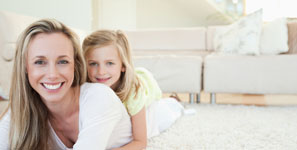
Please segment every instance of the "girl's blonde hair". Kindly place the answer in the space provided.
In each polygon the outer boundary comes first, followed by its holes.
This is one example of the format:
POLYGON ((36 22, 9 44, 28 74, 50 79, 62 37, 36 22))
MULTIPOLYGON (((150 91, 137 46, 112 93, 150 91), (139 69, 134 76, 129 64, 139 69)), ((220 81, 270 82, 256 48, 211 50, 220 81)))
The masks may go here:
POLYGON ((41 99, 39 94, 30 86, 28 78, 26 66, 27 62, 28 45, 33 38, 38 34, 43 33, 62 33, 67 36, 73 45, 75 65, 74 66, 74 80, 71 87, 79 86, 85 82, 86 78, 86 67, 83 55, 82 54, 78 37, 74 32, 57 20, 51 19, 43 19, 45 20, 40 20, 32 24, 28 27, 25 30, 20 36, 17 42, 16 52, 14 60, 13 73, 12 77, 9 97, 10 101, 9 105, 6 110, 6 114, 10 107, 11 118, 10 125, 10 149, 23 149, 30 150, 36 149, 45 150, 49 149, 48 145, 51 140, 51 136, 48 123, 49 111, 41 99))
MULTIPOLYGON (((131 57, 132 57, 130 46, 126 36, 121 30, 114 31, 112 30, 99 30, 86 37, 83 43, 83 52, 86 59, 88 55, 91 51, 92 51, 97 48, 102 47, 109 45, 113 45, 116 46, 122 62, 124 69, 125 67, 125 72, 122 72, 119 84, 115 91, 119 98, 124 102, 130 95, 131 94, 135 92, 137 93, 140 83, 136 75, 131 57)), ((87 80, 90 81, 89 77, 87 80)))

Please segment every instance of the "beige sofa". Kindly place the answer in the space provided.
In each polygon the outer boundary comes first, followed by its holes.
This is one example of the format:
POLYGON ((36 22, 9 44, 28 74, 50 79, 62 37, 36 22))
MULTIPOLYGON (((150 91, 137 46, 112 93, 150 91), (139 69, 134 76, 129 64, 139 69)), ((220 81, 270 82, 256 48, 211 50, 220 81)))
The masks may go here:
MULTIPOLYGON (((224 26, 211 26, 206 28, 202 27, 196 28, 155 29, 147 30, 126 31, 137 59, 136 60, 136 66, 144 66, 153 72, 161 86, 170 91, 166 92, 182 92, 195 93, 200 90, 211 94, 211 102, 215 103, 215 93, 232 93, 255 94, 297 94, 297 52, 290 52, 285 54, 269 55, 256 55, 224 54, 214 52, 214 36, 218 28, 222 28, 224 26), (187 57, 195 57, 196 62, 187 57)), ((297 32, 289 36, 289 42, 297 43, 297 32)), ((297 49, 297 47, 289 43, 291 49, 297 49)), ((295 29, 291 28, 290 32, 297 30, 297 23, 295 29)))

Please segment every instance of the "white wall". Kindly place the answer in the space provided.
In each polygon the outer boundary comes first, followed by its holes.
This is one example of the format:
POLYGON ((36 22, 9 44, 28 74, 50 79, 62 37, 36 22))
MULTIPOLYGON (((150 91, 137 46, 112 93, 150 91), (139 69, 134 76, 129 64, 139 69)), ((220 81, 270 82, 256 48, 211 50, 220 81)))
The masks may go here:
POLYGON ((183 27, 192 27, 214 25, 224 24, 231 23, 223 15, 219 13, 220 12, 207 1, 209 0, 175 0, 138 0, 137 3, 137 28, 160 28, 183 27))
POLYGON ((93 0, 94 5, 92 10, 99 10, 94 12, 94 17, 93 29, 111 28, 112 29, 124 29, 147 28, 160 28, 183 27, 192 27, 212 25, 223 24, 229 23, 225 18, 220 16, 216 16, 218 12, 212 5, 208 3, 208 0, 185 0, 187 1, 179 0, 93 0))
POLYGON ((22 14, 35 17, 42 18, 54 18, 60 21, 69 26, 81 29, 87 30, 91 30, 92 24, 92 8, 91 6, 92 0, 0 0, 0 10, 3 10, 22 14))
POLYGON ((177 5, 175 1, 165 0, 141 0, 137 2, 137 27, 140 28, 157 28, 178 27, 183 27, 194 26, 198 25, 197 21, 199 20, 195 19, 194 14, 190 14, 185 8, 180 5, 177 5))
POLYGON ((98 5, 97 9, 99 14, 97 19, 94 19, 98 21, 97 29, 100 28, 124 29, 132 29, 136 28, 136 0, 98 0, 98 5))
POLYGON ((185 1, 181 0, 0 0, 0 10, 3 10, 41 18, 55 18, 70 26, 81 29, 88 30, 93 30, 105 28, 124 29, 147 28, 159 28, 182 27, 191 27, 212 25, 221 24, 227 24, 223 17, 217 17, 215 13, 219 13, 208 3, 208 0, 189 0, 185 1))

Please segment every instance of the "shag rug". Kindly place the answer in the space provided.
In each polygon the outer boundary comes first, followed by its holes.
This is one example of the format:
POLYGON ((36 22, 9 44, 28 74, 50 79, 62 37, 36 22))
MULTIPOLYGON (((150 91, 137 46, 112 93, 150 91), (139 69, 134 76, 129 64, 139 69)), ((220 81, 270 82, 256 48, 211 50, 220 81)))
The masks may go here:
POLYGON ((147 150, 229 150, 297 150, 297 106, 245 106, 241 105, 203 104, 188 104, 185 108, 193 108, 198 112, 193 115, 185 115, 176 121, 174 125, 164 132, 157 136, 149 139, 147 150))

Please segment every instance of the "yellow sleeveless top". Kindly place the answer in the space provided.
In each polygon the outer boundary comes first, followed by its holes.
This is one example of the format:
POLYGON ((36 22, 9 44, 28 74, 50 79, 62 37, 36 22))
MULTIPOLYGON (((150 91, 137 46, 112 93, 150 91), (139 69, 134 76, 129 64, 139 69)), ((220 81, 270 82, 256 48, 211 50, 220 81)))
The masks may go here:
MULTIPOLYGON (((143 68, 135 68, 136 74, 141 83, 137 95, 135 92, 134 93, 130 94, 130 95, 127 100, 123 103, 125 106, 130 116, 136 115, 144 106, 146 107, 148 106, 154 101, 160 100, 162 96, 162 92, 157 82, 154 78, 153 76, 147 69, 143 68), (136 94, 136 98, 135 96, 136 94)), ((135 87, 134 86, 134 90, 135 91, 135 87)))

